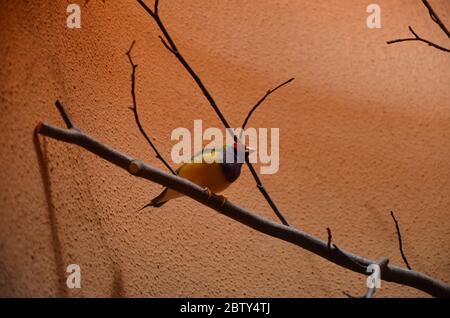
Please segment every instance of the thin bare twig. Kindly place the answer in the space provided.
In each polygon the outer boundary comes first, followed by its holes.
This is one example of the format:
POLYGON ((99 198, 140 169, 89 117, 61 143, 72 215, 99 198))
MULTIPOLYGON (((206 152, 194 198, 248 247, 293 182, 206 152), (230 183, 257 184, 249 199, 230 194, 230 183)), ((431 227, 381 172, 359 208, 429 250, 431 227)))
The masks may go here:
POLYGON ((285 85, 286 85, 294 80, 294 78, 292 78, 288 80, 279 85, 273 89, 269 89, 266 93, 251 109, 245 119, 242 125, 242 129, 244 130, 249 120, 253 113, 265 100, 269 95, 273 93, 277 90, 285 85))
POLYGON ((328 236, 327 243, 327 247, 330 251, 331 250, 332 236, 331 230, 328 226, 327 228, 327 232, 328 236))
POLYGON ((428 40, 424 39, 417 35, 417 33, 413 30, 411 26, 409 26, 409 29, 411 33, 416 37, 412 38, 405 38, 388 41, 385 43, 390 44, 402 42, 411 41, 420 41, 426 43, 430 46, 434 47, 438 49, 446 52, 450 52, 450 49, 448 49, 439 45, 436 44, 428 40))
POLYGON ((73 121, 70 116, 65 110, 63 105, 62 104, 58 99, 55 103, 55 105, 57 108, 63 120, 69 129, 71 128, 78 129, 73 122, 73 121))
POLYGON ((399 243, 399 249, 403 260, 408 269, 410 270, 412 269, 404 253, 403 249, 402 238, 399 226, 399 224, 394 215, 393 211, 390 212, 390 213, 393 220, 395 224, 399 243))
MULTIPOLYGON (((450 49, 448 49, 444 47, 434 43, 421 37, 413 30, 411 26, 409 26, 410 33, 411 32, 414 36, 414 38, 405 38, 388 41, 387 40, 387 44, 391 44, 396 43, 410 41, 419 41, 427 44, 435 48, 446 52, 450 52, 450 49)), ((435 23, 439 25, 439 26, 446 35, 450 38, 450 33, 449 31, 444 24, 435 11, 429 3, 428 0, 422 0, 423 3, 428 10, 429 14, 431 18, 435 23)))
POLYGON ((246 157, 245 160, 248 167, 256 183, 256 186, 268 203, 269 205, 282 223, 283 224, 287 226, 291 226, 290 225, 288 221, 281 211, 280 211, 275 203, 265 188, 255 169, 251 163, 250 162, 248 157, 246 157))
MULTIPOLYGON (((165 48, 175 56, 194 80, 223 124, 229 132, 231 127, 218 106, 215 100, 203 82, 183 56, 170 35, 167 30, 158 13, 158 9, 159 1, 155 1, 154 9, 149 8, 143 0, 136 0, 143 8, 155 21, 163 35, 163 37, 159 36, 165 48)), ((286 218, 279 209, 267 191, 253 166, 247 159, 246 163, 256 183, 257 188, 262 194, 274 212, 283 224, 290 226, 286 218)), ((233 136, 236 141, 238 136, 233 136)))
POLYGON ((194 80, 201 90, 219 117, 226 129, 231 127, 223 115, 209 91, 196 73, 188 63, 180 52, 178 48, 168 32, 160 17, 158 13, 158 7, 159 1, 155 1, 155 5, 153 10, 149 8, 143 0, 136 0, 144 9, 155 21, 163 34, 163 36, 167 43, 163 42, 164 46, 176 57, 188 72, 194 80))
POLYGON ((132 100, 133 106, 129 108, 133 111, 136 123, 141 133, 153 150, 156 154, 156 158, 160 160, 172 173, 172 174, 176 175, 175 171, 167 162, 162 156, 150 138, 145 131, 140 121, 139 115, 137 109, 137 105, 135 89, 136 83, 136 69, 138 65, 134 64, 131 54, 133 48, 136 41, 133 41, 129 49, 126 53, 128 57, 132 70, 131 77, 131 90, 132 100))
POLYGON ((429 3, 428 0, 422 0, 423 4, 425 5, 429 12, 431 18, 442 30, 447 36, 449 39, 450 37, 450 32, 439 17, 433 8, 429 3))
MULTIPOLYGON (((187 196, 242 224, 267 235, 292 243, 340 266, 361 274, 366 274, 364 267, 377 262, 345 251, 330 253, 326 242, 307 233, 289 226, 279 224, 232 203, 228 200, 224 203, 221 197, 207 194, 203 188, 188 180, 168 173, 144 163, 108 146, 88 135, 80 129, 70 127, 66 129, 43 123, 39 123, 35 131, 42 135, 58 140, 77 145, 127 171, 133 175, 170 188, 187 196), (359 264, 364 268, 355 266, 354 263, 359 264)), ((450 286, 440 281, 422 273, 386 264, 381 270, 382 280, 413 287, 438 297, 450 297, 450 286)), ((60 102, 62 118, 70 118, 60 102)))

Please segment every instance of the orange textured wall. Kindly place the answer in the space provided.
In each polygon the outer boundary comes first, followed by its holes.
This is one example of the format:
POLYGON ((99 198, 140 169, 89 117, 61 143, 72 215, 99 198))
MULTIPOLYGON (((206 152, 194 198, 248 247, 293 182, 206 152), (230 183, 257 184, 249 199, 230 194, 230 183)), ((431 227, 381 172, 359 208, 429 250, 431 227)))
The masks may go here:
MULTIPOLYGON (((0 296, 304 296, 341 297, 343 291, 358 294, 365 291, 365 277, 349 272, 303 250, 250 229, 188 199, 179 199, 158 210, 135 211, 161 190, 159 186, 135 178, 78 147, 47 139, 41 143, 48 171, 40 163, 32 132, 39 121, 63 125, 53 104, 58 97, 66 104, 76 123, 92 135, 118 149, 162 168, 136 129, 130 107, 130 67, 124 53, 135 39, 134 58, 138 66, 138 96, 144 124, 164 154, 171 150, 170 132, 176 127, 193 127, 193 119, 202 119, 208 126, 222 126, 189 76, 160 43, 158 28, 134 1, 90 0, 82 9, 82 28, 74 31, 65 27, 67 1, 1 1, 0 15, 0 161, 0 296), (81 264, 82 289, 65 289, 66 266, 71 263, 81 264)), ((264 1, 223 0, 193 1, 161 1, 160 12, 179 47, 204 80, 233 126, 239 126, 249 108, 267 89, 293 76, 297 80, 271 97, 251 120, 255 127, 281 127, 281 165, 278 174, 262 176, 267 188, 293 225, 325 239, 327 226, 333 230, 335 242, 351 251, 375 259, 388 256, 394 264, 402 265, 395 230, 389 211, 394 209, 403 231, 405 251, 413 268, 450 283, 450 55, 415 42, 388 46, 384 41, 408 35, 408 24, 425 37, 448 46, 448 41, 418 0, 376 0, 382 10, 382 29, 370 31, 366 26, 368 0, 332 0, 310 1, 288 0, 264 1)), ((261 197, 248 170, 244 168, 242 178, 225 193, 230 200, 275 220, 273 213, 261 197)), ((385 282, 377 296, 426 296, 417 290, 385 282)), ((445 0, 433 0, 433 6, 450 26, 450 3, 445 0)))

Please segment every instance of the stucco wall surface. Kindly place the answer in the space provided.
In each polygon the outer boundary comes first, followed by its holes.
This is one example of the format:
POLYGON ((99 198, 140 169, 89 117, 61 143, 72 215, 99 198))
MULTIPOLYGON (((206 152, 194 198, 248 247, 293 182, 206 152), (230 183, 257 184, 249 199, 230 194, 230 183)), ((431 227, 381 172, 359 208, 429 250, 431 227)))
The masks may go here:
MULTIPOLYGON (((343 269, 297 247, 256 232, 184 197, 158 209, 135 212, 162 190, 159 186, 133 177, 80 148, 45 138, 41 144, 44 161, 40 162, 32 131, 39 121, 64 125, 53 105, 58 97, 64 102, 76 123, 97 139, 163 169, 139 133, 130 110, 130 68, 125 53, 133 40, 137 40, 132 54, 138 66, 137 90, 143 123, 163 154, 169 154, 173 143, 169 137, 175 127, 193 128, 193 119, 202 119, 205 126, 222 126, 193 81, 158 39, 159 29, 134 0, 81 2, 81 29, 72 30, 66 27, 68 1, 1 1, 0 12, 0 254, 0 296, 182 296, 343 297, 342 291, 358 294, 365 291, 365 277, 343 269), (81 265, 82 289, 65 289, 66 266, 72 263, 81 265)), ((375 259, 388 256, 394 264, 402 265, 395 229, 389 211, 395 211, 403 233, 405 251, 413 268, 450 283, 450 55, 416 42, 386 46, 385 41, 409 35, 407 27, 411 25, 426 38, 448 46, 448 41, 418 0, 376 0, 382 10, 382 29, 370 30, 366 25, 368 0, 269 1, 216 0, 194 1, 160 1, 160 13, 180 49, 213 93, 226 117, 237 128, 252 105, 270 88, 293 76, 296 80, 272 96, 252 118, 251 127, 280 127, 280 171, 262 178, 269 192, 293 225, 325 239, 327 226, 332 229, 335 242, 350 251, 375 259)), ((229 200, 275 220, 273 213, 260 195, 248 170, 244 167, 242 177, 225 194, 229 200)), ((427 296, 413 289, 383 282, 379 297, 427 296)), ((450 26, 450 2, 445 0, 432 1, 443 20, 450 26)))

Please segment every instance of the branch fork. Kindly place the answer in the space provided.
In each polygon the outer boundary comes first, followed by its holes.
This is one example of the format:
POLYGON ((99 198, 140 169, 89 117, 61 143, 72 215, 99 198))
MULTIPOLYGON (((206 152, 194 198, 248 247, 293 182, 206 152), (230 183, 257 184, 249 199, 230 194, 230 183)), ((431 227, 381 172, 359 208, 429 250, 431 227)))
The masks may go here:
MULTIPOLYGON (((427 44, 430 46, 445 52, 450 52, 450 50, 444 47, 434 43, 421 37, 415 32, 411 26, 409 26, 409 31, 415 36, 412 38, 405 38, 388 41, 385 43, 392 44, 401 42, 412 41, 419 41, 427 44)), ((435 11, 429 3, 428 0, 422 0, 423 3, 428 10, 430 17, 441 29, 447 36, 450 40, 450 32, 439 17, 435 11)))
MULTIPOLYGON (((159 15, 158 10, 159 1, 155 1, 153 9, 152 9, 142 0, 136 0, 150 16, 151 16, 158 26, 163 35, 159 37, 164 47, 174 55, 194 80, 223 124, 226 129, 232 128, 231 127, 218 106, 215 100, 198 75, 189 64, 180 52, 167 30, 159 15)), ((259 176, 251 163, 246 159, 246 163, 256 183, 258 189, 281 222, 285 225, 289 225, 287 219, 279 209, 265 188, 259 176)), ((294 80, 292 78, 278 86, 273 90, 269 90, 266 94, 251 110, 244 121, 242 129, 244 128, 252 114, 269 95, 283 86, 294 80)), ((237 140, 237 136, 233 137, 237 140)))

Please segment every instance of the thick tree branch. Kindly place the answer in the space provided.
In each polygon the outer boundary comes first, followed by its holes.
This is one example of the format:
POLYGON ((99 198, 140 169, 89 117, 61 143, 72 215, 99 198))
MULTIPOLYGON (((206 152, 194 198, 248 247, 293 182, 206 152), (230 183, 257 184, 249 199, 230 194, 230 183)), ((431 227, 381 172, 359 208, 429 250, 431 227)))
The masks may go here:
MULTIPOLYGON (((79 129, 70 127, 66 129, 43 123, 39 123, 36 129, 38 133, 58 140, 77 145, 118 166, 136 176, 173 189, 213 209, 222 214, 255 230, 265 234, 291 243, 309 251, 340 266, 361 274, 366 274, 364 267, 378 262, 351 253, 343 250, 338 251, 336 247, 329 249, 327 243, 309 234, 289 226, 279 224, 251 212, 228 201, 224 203, 221 197, 208 195, 203 188, 183 178, 169 174, 122 153, 100 142, 79 129), (354 264, 361 264, 361 267, 354 264)), ((440 281, 422 273, 386 264, 381 270, 382 280, 409 286, 423 291, 438 297, 450 297, 450 286, 440 281)), ((60 102, 56 102, 63 118, 70 118, 60 102)))
MULTIPOLYGON (((373 287, 368 287, 366 294, 360 297, 356 296, 352 296, 352 295, 346 292, 343 292, 343 294, 350 298, 373 298, 377 288, 375 286, 373 287)), ((380 266, 380 270, 383 271, 387 268, 389 262, 389 258, 385 258, 376 263, 380 266)), ((366 270, 367 272, 367 267, 366 270)))
POLYGON ((390 213, 393 220, 395 224, 397 234, 399 243, 399 249, 403 260, 408 269, 412 269, 407 259, 403 250, 403 247, 402 238, 398 222, 395 217, 393 212, 391 211, 390 213))
MULTIPOLYGON (((409 31, 415 36, 412 38, 405 38, 388 41, 385 43, 390 44, 392 44, 401 42, 412 41, 419 41, 428 44, 428 45, 445 52, 450 52, 450 49, 448 49, 444 47, 434 43, 421 37, 413 30, 411 26, 409 26, 409 31)), ((450 39, 450 33, 449 31, 444 24, 427 0, 422 0, 423 3, 428 10, 431 18, 442 30, 450 39)))
POLYGON ((134 64, 132 59, 131 52, 136 41, 133 41, 129 49, 126 54, 127 55, 132 69, 131 78, 131 88, 132 102, 133 106, 129 108, 133 111, 136 123, 141 133, 153 150, 156 154, 156 158, 160 160, 172 173, 172 174, 176 175, 175 171, 167 162, 162 156, 158 150, 145 131, 141 124, 137 109, 137 103, 135 90, 136 82, 135 78, 136 76, 136 69, 138 65, 134 64))

